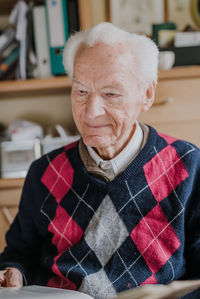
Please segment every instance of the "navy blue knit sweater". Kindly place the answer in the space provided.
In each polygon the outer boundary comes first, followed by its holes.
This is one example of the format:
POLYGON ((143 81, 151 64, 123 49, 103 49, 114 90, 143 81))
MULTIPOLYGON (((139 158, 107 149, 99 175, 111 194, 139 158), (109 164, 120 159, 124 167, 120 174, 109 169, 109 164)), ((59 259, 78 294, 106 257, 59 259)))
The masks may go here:
POLYGON ((149 136, 145 146, 123 173, 119 175, 111 182, 105 182, 98 179, 87 172, 80 158, 77 142, 65 147, 51 152, 33 163, 27 176, 24 186, 18 214, 7 235, 7 246, 4 253, 0 255, 0 267, 12 266, 17 268, 22 272, 25 284, 35 284, 77 290, 87 293, 95 298, 106 298, 113 297, 118 292, 141 285, 155 283, 167 283, 173 280, 185 278, 200 278, 200 150, 192 144, 158 133, 151 127, 149 136))

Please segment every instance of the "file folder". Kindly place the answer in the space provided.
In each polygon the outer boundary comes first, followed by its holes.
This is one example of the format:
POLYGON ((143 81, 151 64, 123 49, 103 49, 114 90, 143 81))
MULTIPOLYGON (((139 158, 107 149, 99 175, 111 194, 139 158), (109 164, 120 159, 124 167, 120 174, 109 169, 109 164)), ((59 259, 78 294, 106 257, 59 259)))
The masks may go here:
POLYGON ((66 0, 46 0, 46 13, 47 23, 48 39, 50 56, 51 66, 51 70, 54 75, 60 75, 65 73, 64 67, 62 62, 63 58, 63 50, 66 42, 68 38, 68 24, 67 9, 67 5, 66 0))
POLYGON ((8 74, 14 65, 18 62, 19 56, 19 46, 16 44, 13 48, 10 54, 6 57, 4 61, 0 63, 0 80, 2 80, 5 75, 8 74))
POLYGON ((74 33, 80 30, 79 18, 78 5, 78 1, 76 0, 67 0, 68 19, 69 34, 74 33))
POLYGON ((7 48, 15 39, 15 33, 14 29, 10 28, 8 28, 3 31, 3 32, 0 36, 0 55, 2 55, 2 54, 7 48))
POLYGON ((37 61, 39 77, 50 77, 52 73, 51 72, 51 68, 49 50, 47 35, 47 29, 45 13, 45 7, 46 6, 43 5, 39 6, 35 6, 33 9, 33 25, 34 37, 36 52, 37 57, 37 61))

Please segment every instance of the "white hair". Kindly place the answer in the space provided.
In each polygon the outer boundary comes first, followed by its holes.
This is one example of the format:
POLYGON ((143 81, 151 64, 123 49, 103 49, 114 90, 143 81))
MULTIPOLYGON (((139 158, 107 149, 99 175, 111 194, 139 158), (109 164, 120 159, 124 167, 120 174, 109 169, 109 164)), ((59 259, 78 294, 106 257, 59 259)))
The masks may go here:
POLYGON ((143 84, 147 84, 147 86, 153 82, 157 83, 158 57, 158 50, 156 44, 149 38, 143 35, 136 34, 127 32, 117 27, 112 24, 107 22, 103 22, 86 31, 78 32, 73 35, 71 35, 66 44, 63 55, 63 64, 67 73, 72 80, 73 76, 74 59, 76 54, 81 45, 93 46, 97 43, 104 43, 108 45, 112 45, 122 43, 127 44, 130 52, 136 64, 132 66, 134 72, 136 76, 143 84))

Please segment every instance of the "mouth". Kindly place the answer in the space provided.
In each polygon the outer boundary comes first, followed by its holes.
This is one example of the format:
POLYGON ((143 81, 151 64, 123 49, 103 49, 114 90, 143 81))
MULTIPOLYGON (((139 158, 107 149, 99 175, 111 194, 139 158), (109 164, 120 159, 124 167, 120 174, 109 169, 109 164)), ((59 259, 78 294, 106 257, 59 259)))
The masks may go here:
POLYGON ((87 122, 87 126, 90 128, 96 128, 94 129, 103 128, 110 126, 111 125, 105 124, 88 124, 87 122))

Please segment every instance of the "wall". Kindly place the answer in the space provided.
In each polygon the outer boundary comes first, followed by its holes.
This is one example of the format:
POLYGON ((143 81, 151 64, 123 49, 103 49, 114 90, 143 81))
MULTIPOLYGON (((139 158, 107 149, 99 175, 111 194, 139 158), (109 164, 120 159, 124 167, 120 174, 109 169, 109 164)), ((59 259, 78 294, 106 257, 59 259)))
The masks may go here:
POLYGON ((107 20, 107 16, 108 10, 107 11, 108 0, 90 0, 91 9, 92 17, 92 24, 95 25, 103 21, 105 21, 107 20))
POLYGON ((178 30, 182 31, 187 26, 185 25, 189 25, 193 28, 199 30, 199 29, 193 20, 191 12, 190 4, 190 0, 168 0, 168 16, 169 20, 176 23, 177 25, 178 30))

